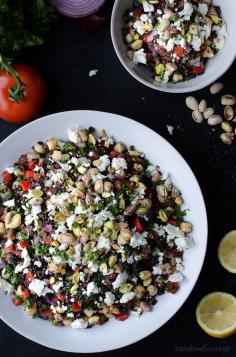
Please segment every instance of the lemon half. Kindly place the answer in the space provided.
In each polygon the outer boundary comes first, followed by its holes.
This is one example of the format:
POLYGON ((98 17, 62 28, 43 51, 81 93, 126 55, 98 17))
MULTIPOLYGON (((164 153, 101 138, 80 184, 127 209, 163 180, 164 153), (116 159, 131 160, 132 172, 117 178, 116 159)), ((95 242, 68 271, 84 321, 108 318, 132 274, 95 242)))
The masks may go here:
POLYGON ((222 240, 221 241, 218 248, 218 257, 221 264, 225 269, 232 273, 236 273, 236 230, 233 230, 226 234, 222 240))
POLYGON ((223 338, 228 336, 236 332, 236 298, 232 295, 227 293, 221 292, 214 292, 205 296, 199 303, 196 310, 196 317, 199 325, 208 335, 219 338, 223 338))

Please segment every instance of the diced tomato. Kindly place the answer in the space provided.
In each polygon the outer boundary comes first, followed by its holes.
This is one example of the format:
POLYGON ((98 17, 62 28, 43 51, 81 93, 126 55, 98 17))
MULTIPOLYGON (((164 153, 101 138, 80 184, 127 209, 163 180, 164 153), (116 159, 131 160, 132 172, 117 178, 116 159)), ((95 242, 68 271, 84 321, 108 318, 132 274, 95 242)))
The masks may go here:
POLYGON ((58 300, 63 301, 64 301, 65 297, 65 295, 61 294, 57 296, 58 300))
POLYGON ((13 244, 7 247, 4 247, 4 252, 7 254, 11 253, 15 253, 16 249, 14 245, 13 244))
POLYGON ((22 299, 27 299, 30 295, 29 291, 30 290, 26 289, 22 292, 21 298, 22 296, 22 299))
POLYGON ((48 319, 52 318, 53 314, 51 310, 50 309, 46 309, 41 312, 41 317, 43 318, 47 318, 48 319))
POLYGON ((185 54, 185 49, 181 47, 176 46, 174 49, 175 54, 179 57, 183 57, 185 54))
POLYGON ((2 174, 3 183, 7 185, 10 185, 11 184, 13 180, 13 176, 7 171, 4 171, 2 174))
POLYGON ((134 226, 137 232, 139 233, 143 233, 144 229, 144 228, 139 218, 137 216, 134 220, 134 226))
POLYGON ((31 282, 34 278, 34 274, 33 273, 29 271, 29 273, 28 271, 25 275, 26 280, 29 282, 31 282))
POLYGON ((33 170, 35 168, 36 164, 36 163, 37 162, 33 161, 29 163, 28 164, 28 168, 29 170, 33 170))
POLYGON ((34 176, 34 171, 30 170, 28 170, 25 172, 25 176, 28 178, 33 178, 34 176))
POLYGON ((51 238, 47 237, 46 236, 43 240, 43 243, 50 245, 52 244, 53 240, 51 238))
POLYGON ((12 301, 15 306, 18 306, 22 304, 22 300, 21 297, 17 296, 16 295, 13 299, 12 297, 12 301))
POLYGON ((79 304, 75 302, 74 304, 73 302, 73 311, 75 312, 79 312, 81 308, 79 304))
POLYGON ((24 248, 28 246, 28 242, 29 241, 26 240, 22 241, 19 243, 22 248, 24 248))
POLYGON ((128 319, 129 315, 127 311, 126 313, 116 314, 114 315, 116 320, 123 321, 127 319, 128 319))
POLYGON ((23 191, 28 191, 30 187, 30 185, 29 181, 26 180, 21 182, 21 187, 23 191))
POLYGON ((204 72, 204 70, 203 66, 193 66, 192 71, 193 69, 193 73, 198 74, 200 74, 204 72))
POLYGON ((109 155, 111 158, 115 158, 118 157, 119 154, 120 153, 114 150, 112 150, 109 155))
POLYGON ((169 219, 168 222, 169 224, 174 225, 175 225, 176 227, 177 223, 174 219, 169 219))

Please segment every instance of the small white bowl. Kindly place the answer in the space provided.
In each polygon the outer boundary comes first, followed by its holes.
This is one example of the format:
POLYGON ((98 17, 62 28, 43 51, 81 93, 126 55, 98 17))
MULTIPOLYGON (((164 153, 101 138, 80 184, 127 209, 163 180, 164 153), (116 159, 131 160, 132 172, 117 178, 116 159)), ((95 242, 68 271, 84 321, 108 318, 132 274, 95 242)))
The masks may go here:
POLYGON ((169 83, 160 83, 154 80, 150 72, 146 67, 134 64, 131 60, 128 59, 126 55, 127 49, 122 37, 123 17, 126 10, 132 6, 133 0, 116 0, 113 9, 111 21, 111 34, 114 47, 118 57, 125 68, 133 77, 145 85, 154 89, 165 92, 176 93, 182 93, 195 91, 203 88, 214 82, 226 72, 233 62, 236 56, 236 47, 235 43, 236 33, 235 19, 236 9, 236 0, 213 0, 214 4, 221 7, 223 17, 227 24, 228 33, 228 37, 224 48, 220 50, 214 58, 208 61, 206 68, 205 73, 195 78, 188 81, 175 84, 169 83))

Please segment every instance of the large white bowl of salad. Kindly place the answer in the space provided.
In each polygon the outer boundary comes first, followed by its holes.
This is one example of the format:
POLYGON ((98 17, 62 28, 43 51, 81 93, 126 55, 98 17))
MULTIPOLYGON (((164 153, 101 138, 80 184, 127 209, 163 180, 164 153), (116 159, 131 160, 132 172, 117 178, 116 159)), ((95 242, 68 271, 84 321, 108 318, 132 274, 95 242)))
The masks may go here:
POLYGON ((234 17, 236 10, 236 2, 232 0, 130 0, 123 1, 116 0, 113 10, 111 25, 112 40, 116 52, 121 62, 131 75, 142 83, 154 89, 167 92, 180 93, 198 90, 212 83, 226 72, 235 59, 236 51, 234 43, 235 34, 234 17))
POLYGON ((28 124, 8 137, 0 146, 1 154, 0 166, 2 177, 0 188, 0 318, 25 337, 52 348, 74 352, 97 352, 119 348, 134 342, 155 331, 176 313, 193 289, 201 269, 205 255, 207 239, 207 221, 204 201, 198 184, 190 168, 176 150, 156 133, 135 121, 112 114, 88 111, 74 111, 50 115, 28 124))

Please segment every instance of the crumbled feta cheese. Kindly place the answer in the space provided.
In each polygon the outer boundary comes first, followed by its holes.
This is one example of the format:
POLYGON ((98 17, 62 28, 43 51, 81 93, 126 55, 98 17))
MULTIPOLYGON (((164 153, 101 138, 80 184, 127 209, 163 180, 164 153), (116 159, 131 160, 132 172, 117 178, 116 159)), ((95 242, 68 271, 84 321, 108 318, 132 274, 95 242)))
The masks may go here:
POLYGON ((134 52, 133 59, 133 63, 138 64, 138 63, 145 64, 147 63, 146 53, 145 53, 143 48, 139 49, 139 50, 134 52))
POLYGON ((74 222, 75 218, 75 215, 73 215, 69 216, 66 220, 66 223, 69 230, 72 230, 72 226, 74 222))
POLYGON ((61 244, 58 249, 61 251, 64 251, 68 248, 69 244, 67 243, 61 243, 61 244))
POLYGON ((26 256, 24 259, 23 263, 21 263, 17 265, 16 266, 14 272, 16 273, 21 272, 26 268, 30 266, 31 262, 31 260, 29 256, 26 256))
POLYGON ((140 16, 140 20, 143 22, 147 22, 148 20, 148 15, 147 14, 143 14, 140 16))
POLYGON ((192 46, 195 51, 200 51, 201 49, 201 47, 202 43, 201 38, 196 35, 193 35, 191 43, 192 46))
POLYGON ((67 317, 72 318, 74 317, 74 313, 72 312, 68 312, 66 315, 67 317))
POLYGON ((97 214, 93 216, 94 220, 94 228, 101 227, 106 220, 114 220, 114 216, 107 208, 101 211, 97 214))
POLYGON ((138 316, 139 318, 142 312, 143 311, 139 308, 138 310, 132 310, 131 312, 131 316, 133 316, 137 318, 138 316))
POLYGON ((12 285, 5 280, 0 277, 0 287, 6 294, 10 294, 13 293, 14 289, 13 285, 12 285))
POLYGON ((128 292, 124 294, 123 294, 120 300, 120 303, 126 303, 134 298, 136 294, 133 292, 128 292))
POLYGON ((111 248, 111 241, 110 239, 105 237, 102 235, 100 235, 98 239, 97 246, 95 247, 99 250, 100 249, 106 249, 104 250, 109 251, 111 248))
POLYGON ((153 275, 158 275, 162 274, 163 265, 161 264, 157 264, 159 265, 153 266, 153 272, 152 270, 153 275))
POLYGON ((175 239, 175 243, 177 247, 178 250, 181 251, 185 250, 185 249, 189 248, 193 245, 193 241, 190 238, 186 237, 179 237, 175 239))
POLYGON ((98 71, 98 69, 92 69, 94 70, 90 70, 88 74, 89 74, 89 77, 92 77, 97 75, 98 71))
POLYGON ((164 83, 168 83, 169 82, 169 78, 171 74, 169 71, 165 71, 164 73, 163 80, 164 83))
POLYGON ((190 4, 189 0, 185 0, 184 7, 184 9, 180 12, 179 13, 180 16, 185 17, 186 20, 189 20, 193 12, 193 7, 191 3, 190 4))
POLYGON ((179 281, 183 280, 183 276, 179 271, 178 273, 174 273, 170 275, 169 274, 168 280, 172 282, 181 282, 179 281))
POLYGON ((97 262, 89 261, 88 264, 88 268, 93 272, 97 272, 99 268, 98 263, 97 262))
POLYGON ((35 261, 34 264, 36 266, 39 268, 42 266, 42 262, 40 261, 35 261))
POLYGON ((167 224, 167 225, 163 227, 164 231, 170 236, 172 236, 172 238, 178 237, 183 238, 185 237, 183 232, 177 227, 173 225, 169 224, 167 224))
POLYGON ((131 256, 126 259, 128 260, 126 260, 128 264, 133 264, 134 262, 134 258, 131 254, 131 256))
POLYGON ((197 11, 198 9, 198 11, 202 16, 206 16, 206 15, 208 12, 208 5, 204 3, 199 3, 198 6, 197 11))
POLYGON ((127 280, 128 276, 126 272, 122 272, 124 273, 119 273, 117 277, 116 276, 116 280, 112 283, 114 289, 117 289, 127 280))
POLYGON ((76 265, 80 264, 81 260, 81 245, 80 243, 74 246, 75 253, 71 258, 70 260, 69 258, 68 264, 73 268, 71 269, 75 269, 76 265))
POLYGON ((116 170, 123 169, 127 169, 127 163, 125 159, 123 158, 113 158, 112 161, 112 168, 114 168, 116 170))
POLYGON ((12 200, 5 201, 3 204, 4 206, 10 208, 10 207, 14 207, 15 205, 15 199, 10 199, 12 200))
POLYGON ((167 125, 167 129, 170 135, 173 135, 174 127, 170 125, 167 125))
POLYGON ((142 4, 143 6, 144 12, 153 12, 154 10, 154 6, 148 2, 146 1, 145 0, 142 4))
POLYGON ((98 170, 101 172, 105 171, 108 166, 110 165, 110 161, 108 155, 102 155, 104 156, 100 156, 99 161, 98 159, 99 163, 97 166, 98 170))
POLYGON ((8 167, 10 168, 7 168, 4 170, 11 174, 14 172, 14 167, 8 167))
POLYGON ((71 327, 77 329, 84 329, 88 326, 88 322, 81 318, 79 319, 74 320, 71 324, 71 327))
POLYGON ((32 205, 32 209, 31 213, 34 218, 34 219, 38 217, 35 217, 40 213, 42 212, 42 209, 40 205, 34 205, 33 207, 32 205))
POLYGON ((105 302, 107 306, 109 306, 113 305, 115 300, 115 296, 114 294, 110 292, 106 292, 105 295, 105 297, 104 302, 105 302))
MULTIPOLYGON (((144 28, 143 30, 143 25, 144 25, 142 21, 136 20, 138 21, 135 21, 133 25, 134 29, 136 29, 137 32, 141 35, 143 35, 145 32, 144 28)), ((134 54, 140 51, 138 51, 137 51, 133 54, 136 55, 134 54)), ((143 63, 142 61, 141 63, 143 63)))
POLYGON ((53 290, 57 293, 58 293, 61 288, 62 286, 63 288, 63 282, 59 282, 57 283, 52 285, 53 290))
POLYGON ((150 172, 150 175, 152 175, 158 172, 158 168, 157 167, 153 165, 149 165, 146 170, 149 174, 150 172))
POLYGON ((10 239, 7 239, 6 244, 5 242, 5 246, 6 248, 12 245, 13 243, 14 242, 10 239))
POLYGON ((80 143, 80 140, 77 129, 73 130, 74 129, 69 129, 67 132, 68 138, 70 141, 76 144, 80 143))
POLYGON ((98 288, 94 282, 93 281, 88 283, 86 292, 87 296, 90 296, 92 294, 97 294, 98 292, 98 288))
POLYGON ((65 163, 59 163, 59 164, 61 167, 65 172, 69 172, 71 169, 72 168, 69 164, 65 163))
POLYGON ((140 247, 138 246, 143 246, 147 244, 147 242, 146 238, 143 237, 143 235, 137 232, 135 232, 131 238, 130 242, 130 246, 133 248, 140 247))
POLYGON ((39 296, 42 296, 43 291, 45 286, 45 282, 41 280, 37 279, 35 279, 31 281, 29 285, 29 289, 34 293, 39 296))
POLYGON ((174 38, 170 38, 167 43, 166 48, 167 51, 169 52, 173 50, 174 48, 175 43, 175 39, 174 38))
POLYGON ((49 247, 49 253, 51 254, 55 253, 56 250, 55 247, 49 247))

